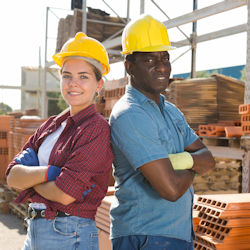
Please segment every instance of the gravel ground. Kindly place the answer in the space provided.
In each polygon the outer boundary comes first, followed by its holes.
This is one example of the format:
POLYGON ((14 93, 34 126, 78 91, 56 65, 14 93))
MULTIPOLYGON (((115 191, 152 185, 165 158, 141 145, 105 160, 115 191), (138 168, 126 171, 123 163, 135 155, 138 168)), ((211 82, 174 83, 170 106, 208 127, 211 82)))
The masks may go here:
POLYGON ((21 250, 23 246, 26 235, 26 230, 23 224, 23 220, 17 217, 16 215, 12 214, 4 214, 0 213, 0 250, 21 250))

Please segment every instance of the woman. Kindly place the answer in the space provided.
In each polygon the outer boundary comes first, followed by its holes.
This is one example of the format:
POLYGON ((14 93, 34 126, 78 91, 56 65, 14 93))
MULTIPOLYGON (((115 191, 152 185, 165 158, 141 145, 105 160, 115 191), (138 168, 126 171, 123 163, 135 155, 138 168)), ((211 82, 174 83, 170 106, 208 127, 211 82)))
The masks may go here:
POLYGON ((98 249, 98 238, 97 229, 94 221, 97 208, 100 204, 107 191, 113 156, 110 145, 110 131, 108 123, 95 109, 94 100, 97 93, 101 90, 103 83, 102 75, 107 74, 110 70, 107 53, 102 44, 96 40, 87 36, 79 31, 74 38, 65 43, 60 53, 54 55, 53 58, 60 67, 61 80, 60 85, 62 95, 70 108, 59 115, 51 117, 43 124, 37 130, 24 146, 22 150, 10 164, 6 172, 8 186, 23 190, 19 195, 16 201, 18 203, 30 201, 28 212, 28 231, 24 249, 36 249, 40 250, 57 249, 98 249))

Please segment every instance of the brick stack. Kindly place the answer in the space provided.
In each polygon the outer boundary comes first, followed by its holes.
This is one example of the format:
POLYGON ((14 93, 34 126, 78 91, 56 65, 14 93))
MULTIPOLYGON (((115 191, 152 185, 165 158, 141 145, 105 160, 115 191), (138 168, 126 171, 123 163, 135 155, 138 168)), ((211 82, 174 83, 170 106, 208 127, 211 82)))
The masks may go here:
POLYGON ((104 96, 105 100, 104 117, 107 118, 110 116, 112 109, 115 103, 119 100, 122 95, 124 95, 125 91, 125 87, 121 88, 117 88, 112 90, 105 90, 104 96))
POLYGON ((12 128, 13 128, 14 118, 13 116, 0 116, 0 179, 3 180, 4 180, 5 176, 5 172, 9 162, 9 152, 8 147, 10 139, 9 137, 9 133, 12 128))
POLYGON ((194 243, 195 249, 210 250, 214 249, 227 250, 232 250, 236 249, 241 250, 250 250, 250 194, 221 194, 219 195, 208 195, 198 196, 198 197, 194 205, 194 210, 199 212, 198 216, 200 220, 199 224, 196 230, 196 236, 197 238, 194 243))
POLYGON ((109 238, 110 234, 110 208, 112 201, 113 203, 115 199, 114 192, 114 187, 110 186, 107 194, 103 200, 102 201, 101 205, 98 207, 95 220, 96 220, 96 224, 98 229, 99 241, 99 248, 103 250, 111 250, 112 246, 111 242, 109 238))
MULTIPOLYGON (((102 11, 88 7, 87 18, 87 35, 96 39, 101 42, 105 40, 111 36, 115 37, 121 34, 123 27, 125 26, 124 21, 126 24, 126 20, 124 17, 123 20, 119 17, 112 17, 108 14, 102 11), (98 24, 97 21, 103 22, 98 24)), ((68 15, 64 18, 60 18, 58 25, 58 32, 56 48, 56 52, 60 51, 64 43, 70 38, 74 37, 77 32, 82 31, 82 10, 75 9, 73 15, 68 15)), ((110 61, 114 62, 121 61, 121 55, 109 54, 110 61)), ((121 46, 118 46, 113 49, 117 49, 121 50, 121 46)))
POLYGON ((176 105, 184 114, 188 122, 193 129, 197 131, 200 124, 206 124, 210 123, 214 124, 220 121, 237 121, 241 119, 238 113, 238 108, 240 104, 244 102, 244 82, 228 77, 217 74, 207 78, 201 78, 182 80, 175 80, 171 82, 168 94, 168 100, 176 105))
POLYGON ((15 157, 17 153, 19 153, 29 138, 35 131, 45 120, 43 119, 15 119, 15 125, 13 128, 9 133, 9 139, 10 137, 9 144, 9 161, 10 161, 15 157))
POLYGON ((104 116, 107 120, 108 119, 111 113, 112 109, 114 105, 121 97, 125 92, 125 86, 126 86, 128 82, 128 78, 127 77, 119 79, 107 81, 105 82, 105 86, 104 97, 105 101, 104 116))
POLYGON ((242 133, 245 135, 250 134, 250 104, 241 104, 239 107, 239 113, 241 116, 241 123, 242 133))

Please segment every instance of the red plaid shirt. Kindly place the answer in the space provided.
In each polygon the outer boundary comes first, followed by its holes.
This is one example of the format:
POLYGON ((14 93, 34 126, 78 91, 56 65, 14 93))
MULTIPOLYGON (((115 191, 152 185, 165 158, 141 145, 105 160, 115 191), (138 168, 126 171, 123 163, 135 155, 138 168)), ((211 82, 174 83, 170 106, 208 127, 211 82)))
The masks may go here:
MULTIPOLYGON (((55 183, 62 191, 75 198, 75 202, 68 205, 63 205, 57 202, 53 202, 42 197, 32 188, 27 189, 20 193, 16 200, 17 204, 25 202, 29 199, 33 202, 45 203, 47 207, 45 214, 46 219, 52 219, 55 217, 57 210, 59 210, 70 214, 76 216, 94 219, 96 211, 107 191, 113 158, 113 154, 111 150, 110 139, 110 129, 107 122, 96 110, 95 105, 92 105, 71 117, 68 110, 57 116, 50 117, 45 123, 41 125, 24 146, 23 149, 30 147, 37 153, 40 146, 47 136, 57 130, 63 121, 67 120, 66 126, 53 148, 49 158, 49 165, 61 167, 61 175, 56 179, 55 183)), ((17 164, 14 160, 9 165, 5 175, 7 175, 12 167, 17 164)))

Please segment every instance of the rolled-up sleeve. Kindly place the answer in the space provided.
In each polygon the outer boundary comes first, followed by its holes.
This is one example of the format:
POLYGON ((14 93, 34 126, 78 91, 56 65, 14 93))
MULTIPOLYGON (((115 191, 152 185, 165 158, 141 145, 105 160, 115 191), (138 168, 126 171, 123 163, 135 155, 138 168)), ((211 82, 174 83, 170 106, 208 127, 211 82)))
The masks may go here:
POLYGON ((110 130, 108 125, 104 127, 96 126, 91 126, 87 133, 82 133, 79 137, 73 148, 72 152, 69 158, 66 163, 62 168, 60 176, 56 178, 56 182, 57 187, 67 194, 73 197, 79 201, 83 199, 86 194, 90 193, 94 189, 104 189, 108 186, 109 176, 112 164, 113 156, 111 149, 110 142, 110 130), (101 176, 104 178, 97 178, 101 176))

